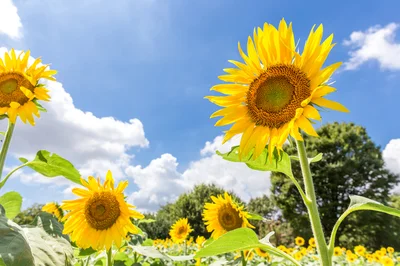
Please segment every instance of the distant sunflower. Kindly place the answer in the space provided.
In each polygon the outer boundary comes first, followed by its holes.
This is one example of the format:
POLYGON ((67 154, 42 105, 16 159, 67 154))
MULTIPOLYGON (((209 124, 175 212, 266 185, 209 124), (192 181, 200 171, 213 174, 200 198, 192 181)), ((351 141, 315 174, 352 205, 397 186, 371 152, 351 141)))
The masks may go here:
POLYGON ((169 233, 173 241, 174 242, 179 244, 180 243, 184 242, 188 236, 190 232, 194 231, 193 230, 188 222, 188 219, 186 218, 180 218, 176 223, 171 226, 171 229, 169 233))
POLYGON ((245 63, 229 60, 236 68, 223 69, 229 74, 220 76, 219 79, 228 83, 216 85, 210 89, 224 94, 228 96, 206 96, 210 101, 224 108, 212 113, 211 118, 220 116, 224 117, 215 123, 216 127, 235 123, 225 134, 223 144, 237 134, 243 133, 240 143, 239 156, 246 156, 254 148, 252 159, 257 159, 268 143, 268 151, 270 159, 274 148, 281 150, 284 143, 289 135, 298 140, 302 140, 299 129, 312 136, 318 136, 310 120, 322 120, 316 107, 324 107, 339 111, 348 112, 346 108, 339 103, 324 98, 322 97, 336 90, 327 83, 333 73, 342 63, 339 62, 321 69, 333 45, 332 43, 333 35, 331 35, 322 43, 323 28, 321 24, 315 31, 313 26, 301 55, 296 51, 295 40, 291 24, 287 25, 284 19, 282 19, 277 30, 273 25, 265 23, 263 29, 254 30, 253 39, 248 36, 247 47, 247 55, 243 52, 239 42, 238 50, 245 63))
POLYGON ((49 101, 48 89, 45 88, 44 85, 39 83, 40 79, 56 80, 53 76, 58 72, 55 70, 49 70, 47 65, 38 66, 41 62, 40 58, 37 59, 28 67, 28 60, 30 55, 30 51, 24 52, 23 50, 17 57, 13 48, 10 52, 5 52, 4 59, 0 58, 0 115, 7 114, 11 123, 15 123, 18 115, 25 124, 27 120, 31 125, 35 125, 33 114, 40 118, 39 111, 35 102, 37 100, 49 101))
POLYGON ((211 238, 216 239, 227 232, 239 228, 244 227, 255 228, 248 221, 249 214, 243 210, 245 206, 240 206, 232 200, 231 196, 226 192, 225 193, 223 198, 221 194, 217 196, 219 197, 211 196, 213 203, 206 203, 205 208, 203 212, 203 219, 207 227, 207 231, 212 233, 211 238))
POLYGON ((53 202, 49 202, 42 207, 42 211, 49 213, 53 215, 54 215, 60 222, 63 217, 63 212, 59 205, 58 204, 53 202))
POLYGON ((142 214, 134 210, 135 206, 125 202, 123 191, 128 185, 127 181, 120 182, 116 188, 114 188, 114 180, 110 171, 108 171, 103 186, 99 179, 89 176, 88 181, 81 178, 81 182, 88 189, 75 188, 71 191, 82 198, 74 200, 65 200, 61 206, 62 210, 71 211, 65 215, 63 219, 65 222, 63 234, 70 234, 72 240, 81 248, 87 248, 91 247, 96 250, 100 250, 105 248, 109 250, 114 242, 119 247, 120 247, 128 232, 135 234, 139 232, 137 227, 133 225, 130 219, 132 218, 141 219, 145 217, 142 214))
POLYGON ((269 253, 264 250, 259 248, 255 248, 255 250, 256 254, 260 256, 261 257, 262 257, 269 262, 271 261, 271 257, 270 257, 269 253))

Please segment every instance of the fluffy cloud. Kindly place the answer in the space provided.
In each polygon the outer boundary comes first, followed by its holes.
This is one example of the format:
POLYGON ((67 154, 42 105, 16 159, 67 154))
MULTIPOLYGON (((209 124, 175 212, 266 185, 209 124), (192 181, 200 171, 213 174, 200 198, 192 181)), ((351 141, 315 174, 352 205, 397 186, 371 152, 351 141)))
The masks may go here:
MULTIPOLYGON (((385 162, 386 167, 391 171, 396 174, 400 174, 400 139, 391 139, 384 149, 382 153, 383 158, 385 162)), ((400 186, 399 186, 394 190, 399 193, 400 193, 400 186)))
POLYGON ((233 191, 239 195, 243 200, 248 201, 250 198, 268 194, 270 185, 269 176, 269 172, 265 172, 253 171, 243 164, 226 161, 215 154, 216 149, 222 152, 230 151, 230 147, 239 144, 240 136, 236 137, 222 145, 222 136, 218 136, 211 142, 206 142, 205 147, 199 152, 202 156, 199 160, 191 162, 188 168, 184 171, 180 173, 177 169, 178 164, 177 159, 170 154, 163 154, 161 157, 154 160, 146 167, 138 166, 131 166, 126 169, 127 176, 131 176, 138 187, 138 191, 132 193, 129 199, 142 211, 154 211, 168 202, 173 202, 182 193, 188 191, 198 184, 204 183, 209 184, 213 183, 229 191, 233 191))
POLYGON ((17 8, 16 7, 11 0, 1 0, 0 3, 0 34, 5 34, 9 36, 10 38, 14 39, 18 39, 22 37, 21 28, 22 30, 22 24, 19 16, 17 12, 17 8))
POLYGON ((345 70, 354 70, 364 63, 371 60, 376 60, 382 69, 395 70, 400 70, 400 43, 395 41, 396 31, 400 24, 391 23, 383 27, 378 25, 370 28, 364 32, 360 31, 352 32, 349 40, 346 40, 342 43, 346 46, 350 46, 353 50, 349 52, 350 57, 349 61, 345 63, 345 70))
MULTIPOLYGON (((127 152, 133 147, 147 147, 150 143, 145 137, 143 125, 138 119, 131 119, 127 123, 111 117, 96 117, 93 113, 83 111, 75 107, 71 96, 64 89, 60 82, 49 81, 45 83, 50 91, 51 101, 42 103, 48 112, 41 114, 41 118, 36 120, 36 126, 31 126, 18 121, 10 149, 10 154, 17 158, 22 156, 29 159, 33 158, 38 150, 43 149, 56 153, 69 160, 79 169, 83 176, 92 175, 98 175, 103 176, 108 169, 112 170, 115 177, 123 177, 125 168, 127 167, 132 156, 127 152)), ((19 174, 23 182, 39 182, 46 183, 48 180, 36 174, 27 174, 23 172, 19 174)), ((1 128, 6 128, 5 121, 0 122, 1 128)), ((0 48, 0 53, 4 54, 5 48, 0 48)), ((64 184, 61 178, 56 181, 64 184)), ((31 58, 31 62, 35 59, 31 58)))

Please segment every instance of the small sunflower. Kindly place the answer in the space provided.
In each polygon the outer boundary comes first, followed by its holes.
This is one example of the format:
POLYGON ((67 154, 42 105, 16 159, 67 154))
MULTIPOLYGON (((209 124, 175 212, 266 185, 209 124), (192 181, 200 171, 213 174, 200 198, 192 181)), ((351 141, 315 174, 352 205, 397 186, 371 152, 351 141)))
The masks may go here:
POLYGON ((343 250, 339 247, 335 247, 334 250, 334 256, 341 256, 343 254, 343 250))
POLYGON ((251 217, 247 212, 243 210, 245 206, 240 206, 232 200, 231 196, 226 192, 225 193, 223 198, 221 194, 217 196, 219 197, 211 196, 213 203, 206 203, 205 208, 203 212, 203 219, 207 228, 207 232, 212 232, 211 238, 216 239, 227 232, 238 228, 245 227, 254 228, 254 226, 249 223, 247 218, 251 217))
POLYGON ((293 257, 297 260, 299 261, 303 258, 303 254, 300 252, 296 252, 293 257))
POLYGON ((308 242, 310 244, 308 245, 312 247, 316 247, 316 245, 315 238, 311 237, 313 238, 310 238, 308 242))
POLYGON ((88 189, 75 188, 71 191, 82 198, 74 200, 69 200, 63 201, 61 208, 66 211, 70 211, 62 218, 65 222, 63 233, 70 234, 72 240, 81 248, 87 248, 91 247, 96 250, 100 250, 105 248, 109 250, 113 243, 120 247, 128 232, 135 234, 139 232, 138 228, 132 224, 131 218, 141 219, 145 217, 140 213, 134 210, 135 206, 125 202, 123 191, 128 185, 127 181, 120 182, 116 188, 114 186, 114 180, 110 171, 108 171, 103 186, 99 179, 89 176, 88 181, 81 178, 81 183, 88 189))
POLYGON ((174 242, 178 244, 182 243, 188 237, 189 233, 193 231, 193 230, 188 222, 188 219, 186 218, 181 218, 174 224, 173 224, 169 233, 173 241, 174 242))
POLYGON ((62 220, 63 216, 63 211, 57 203, 51 202, 46 204, 42 207, 42 211, 49 213, 53 215, 60 221, 62 220))
POLYGON ((0 115, 7 114, 11 123, 15 124, 18 115, 25 124, 28 121, 31 125, 35 125, 33 114, 40 118, 40 114, 35 100, 49 101, 48 89, 45 88, 43 84, 39 83, 40 79, 56 80, 53 76, 58 72, 55 70, 49 70, 47 65, 39 66, 41 59, 39 58, 34 61, 32 65, 28 66, 28 60, 30 56, 30 51, 24 52, 23 50, 17 57, 13 48, 11 51, 4 54, 4 59, 0 58, 0 115))
POLYGON ((355 247, 354 250, 356 254, 360 256, 364 256, 366 250, 364 246, 360 245, 359 245, 355 247))
POLYGON ((298 140, 302 140, 299 129, 312 136, 318 136, 310 120, 322 120, 317 107, 324 107, 339 111, 348 112, 346 108, 339 103, 323 98, 336 90, 327 83, 334 71, 340 67, 340 62, 321 69, 334 44, 332 44, 333 34, 321 43, 323 32, 322 24, 315 31, 313 26, 301 55, 296 51, 295 40, 291 24, 287 25, 284 19, 282 19, 277 30, 273 25, 265 23, 263 28, 254 29, 253 38, 248 37, 247 46, 247 55, 243 52, 239 42, 238 50, 245 63, 229 60, 236 68, 223 69, 228 74, 219 76, 219 79, 228 83, 216 85, 210 89, 224 94, 228 96, 206 96, 210 101, 224 108, 212 113, 211 118, 220 116, 224 117, 215 123, 216 127, 235 123, 225 134, 223 144, 237 134, 243 133, 240 143, 239 154, 240 158, 247 155, 254 149, 252 158, 256 159, 268 144, 268 153, 270 159, 274 149, 282 150, 283 145, 289 135, 298 140))
POLYGON ((394 253, 394 248, 392 247, 387 247, 387 252, 390 253, 394 253))
POLYGON ((271 261, 271 258, 268 252, 264 251, 264 250, 259 248, 255 248, 255 251, 257 255, 263 258, 269 262, 271 261))
POLYGON ((196 242, 198 248, 202 248, 201 247, 206 240, 204 236, 199 236, 197 237, 195 242, 196 242))
POLYGON ((393 266, 395 265, 393 260, 390 258, 386 256, 380 258, 380 263, 384 266, 393 266))
POLYGON ((298 237, 295 238, 295 244, 298 246, 302 246, 306 243, 305 242, 304 238, 298 236, 298 237))

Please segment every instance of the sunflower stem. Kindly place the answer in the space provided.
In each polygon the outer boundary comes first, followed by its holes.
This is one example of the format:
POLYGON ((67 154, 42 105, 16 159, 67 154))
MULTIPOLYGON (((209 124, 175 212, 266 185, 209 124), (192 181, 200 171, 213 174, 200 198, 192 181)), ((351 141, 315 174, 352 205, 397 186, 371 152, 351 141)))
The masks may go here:
MULTIPOLYGON (((185 238, 184 243, 184 256, 188 255, 187 254, 187 243, 185 238)), ((186 260, 184 264, 186 265, 184 266, 187 266, 187 261, 186 260)))
POLYGON ((1 150, 0 155, 0 181, 3 173, 3 168, 5 163, 6 157, 11 140, 15 125, 16 124, 11 123, 10 119, 9 121, 8 119, 8 127, 1 150))
POLYGON ((244 252, 242 250, 241 253, 242 266, 246 266, 247 264, 247 263, 244 252))
POLYGON ((309 202, 305 201, 306 208, 307 207, 312 229, 314 237, 315 237, 318 251, 320 256, 321 261, 323 266, 331 266, 331 259, 328 250, 319 214, 318 209, 315 192, 312 176, 306 152, 305 146, 303 141, 296 140, 297 148, 304 181, 307 198, 309 199, 309 202))
POLYGON ((112 266, 112 248, 110 248, 107 252, 107 266, 112 266))

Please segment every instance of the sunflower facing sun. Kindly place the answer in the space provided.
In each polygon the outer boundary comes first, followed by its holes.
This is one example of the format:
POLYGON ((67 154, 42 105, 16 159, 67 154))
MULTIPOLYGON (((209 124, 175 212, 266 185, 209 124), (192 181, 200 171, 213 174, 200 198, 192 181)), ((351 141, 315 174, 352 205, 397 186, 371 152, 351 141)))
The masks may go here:
POLYGON ((183 243, 184 241, 193 230, 188 222, 188 219, 186 218, 180 218, 176 223, 171 226, 171 229, 169 233, 174 243, 183 243))
POLYGON ((207 228, 207 231, 212 233, 211 237, 214 239, 220 238, 219 237, 229 231, 244 227, 255 228, 247 221, 250 215, 245 211, 243 206, 240 206, 232 200, 231 196, 226 192, 225 193, 223 198, 221 194, 217 197, 211 196, 213 203, 206 203, 205 208, 203 214, 203 219, 207 228))
POLYGON ((41 79, 56 80, 53 76, 58 72, 55 70, 49 70, 47 65, 39 66, 41 62, 41 59, 37 59, 28 68, 28 60, 30 56, 30 51, 24 52, 23 50, 17 57, 13 48, 11 51, 4 54, 4 61, 0 57, 0 115, 7 114, 11 123, 15 124, 18 115, 25 124, 28 121, 31 125, 35 125, 33 114, 40 118, 39 110, 35 102, 37 100, 49 101, 50 97, 46 88, 38 82, 41 79))
POLYGON ((82 184, 88 189, 75 188, 71 191, 82 198, 79 199, 63 201, 61 208, 66 211, 70 211, 63 218, 65 222, 63 234, 70 234, 72 240, 81 248, 87 248, 91 247, 96 250, 100 250, 105 248, 109 250, 114 242, 118 248, 120 247, 128 232, 135 234, 139 232, 138 228, 132 224, 130 218, 141 219, 145 217, 142 214, 134 210, 135 207, 125 202, 123 191, 128 185, 127 181, 120 182, 116 188, 114 188, 114 180, 110 171, 107 171, 106 180, 103 185, 93 177, 89 176, 88 181, 81 179, 82 184))
POLYGON ((268 143, 268 152, 270 159, 274 149, 282 150, 283 145, 289 135, 298 140, 302 140, 299 129, 312 136, 318 136, 310 120, 322 120, 317 107, 324 107, 343 112, 349 111, 339 103, 323 98, 326 95, 337 90, 327 84, 328 80, 341 63, 336 63, 321 69, 332 47, 333 34, 321 43, 324 26, 320 25, 315 31, 313 26, 301 56, 296 50, 294 35, 291 24, 287 25, 283 18, 278 29, 271 25, 265 23, 263 29, 259 28, 254 31, 253 38, 249 37, 247 44, 247 55, 243 52, 239 42, 238 50, 245 63, 228 60, 238 68, 223 69, 229 74, 218 77, 228 83, 216 85, 210 89, 228 95, 226 96, 206 96, 210 101, 223 108, 213 113, 210 118, 224 116, 214 125, 221 126, 235 123, 226 133, 223 142, 224 143, 237 134, 243 133, 240 143, 239 156, 246 156, 254 148, 253 159, 257 158, 268 143))

